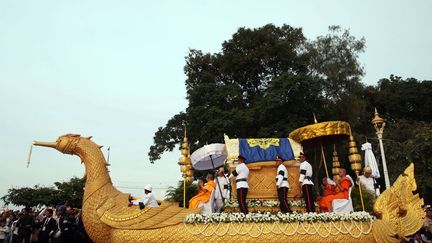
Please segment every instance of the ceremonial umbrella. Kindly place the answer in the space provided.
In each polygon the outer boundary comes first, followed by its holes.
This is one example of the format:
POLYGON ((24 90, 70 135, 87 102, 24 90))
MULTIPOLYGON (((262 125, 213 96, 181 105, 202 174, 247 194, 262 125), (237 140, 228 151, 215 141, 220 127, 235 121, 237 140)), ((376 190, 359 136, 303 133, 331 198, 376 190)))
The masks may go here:
MULTIPOLYGON (((326 176, 329 177, 323 146, 323 144, 329 143, 333 143, 339 141, 349 138, 350 152, 349 156, 349 160, 351 164, 351 168, 355 171, 357 176, 358 176, 361 169, 361 159, 360 155, 357 150, 354 139, 351 133, 351 129, 349 123, 342 121, 330 121, 318 123, 315 117, 315 124, 310 125, 299 128, 290 133, 288 137, 295 141, 300 143, 305 147, 310 147, 318 145, 321 147, 321 156, 324 162, 326 176)), ((363 210, 364 210, 363 200, 362 196, 361 187, 359 187, 361 201, 363 210)))
MULTIPOLYGON (((214 143, 212 144, 206 145, 192 153, 191 157, 192 165, 196 170, 205 170, 214 169, 223 165, 224 165, 225 161, 227 157, 227 153, 225 144, 214 143)), ((219 192, 222 197, 222 190, 219 186, 219 192)), ((220 186, 217 175, 216 177, 216 181, 220 186)))
POLYGON ((351 132, 349 123, 342 121, 329 121, 317 123, 299 128, 293 131, 289 134, 289 138, 297 142, 301 143, 303 147, 310 147, 321 146, 321 155, 323 159, 327 177, 329 177, 324 153, 323 144, 326 144, 338 142, 347 138, 351 135, 351 132))
POLYGON ((227 157, 227 154, 225 144, 216 143, 212 144, 206 145, 192 153, 191 158, 193 168, 197 170, 205 170, 214 169, 223 165, 227 157))
POLYGON ((380 174, 377 163, 376 159, 372 151, 372 147, 370 143, 367 142, 363 144, 362 145, 361 149, 365 151, 364 159, 365 163, 365 166, 369 166, 370 167, 372 171, 371 176, 376 179, 379 178, 380 178, 380 174))
POLYGON ((349 123, 342 121, 328 121, 312 124, 307 126, 301 127, 293 131, 289 134, 289 138, 290 138, 297 142, 301 143, 303 147, 313 147, 320 144, 329 144, 342 141, 342 140, 347 139, 351 135, 351 131, 349 123))

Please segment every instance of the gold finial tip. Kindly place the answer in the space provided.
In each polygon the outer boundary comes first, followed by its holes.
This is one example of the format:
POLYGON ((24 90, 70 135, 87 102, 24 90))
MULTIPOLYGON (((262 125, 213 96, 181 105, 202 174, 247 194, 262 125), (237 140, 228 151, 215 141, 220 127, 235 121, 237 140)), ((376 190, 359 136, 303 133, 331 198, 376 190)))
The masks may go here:
POLYGON ((377 111, 376 107, 375 109, 374 118, 372 120, 372 124, 379 124, 384 122, 386 120, 382 118, 381 118, 378 112, 377 111))

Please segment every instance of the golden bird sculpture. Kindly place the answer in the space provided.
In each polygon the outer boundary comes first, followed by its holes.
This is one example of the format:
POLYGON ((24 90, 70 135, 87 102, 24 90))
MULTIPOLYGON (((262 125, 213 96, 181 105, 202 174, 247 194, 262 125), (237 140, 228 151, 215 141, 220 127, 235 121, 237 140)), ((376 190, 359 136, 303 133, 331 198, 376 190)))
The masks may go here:
POLYGON ((391 188, 387 190, 378 198, 374 209, 379 218, 366 222, 316 222, 312 223, 306 222, 282 223, 282 222, 194 224, 184 224, 187 215, 198 212, 202 209, 184 209, 173 203, 162 201, 160 207, 156 208, 147 207, 141 210, 137 207, 128 207, 130 194, 122 193, 113 186, 109 174, 106 161, 101 151, 101 147, 92 141, 90 137, 84 137, 74 134, 66 134, 58 138, 56 142, 33 142, 34 145, 54 148, 65 154, 77 155, 85 165, 86 179, 82 208, 83 223, 88 234, 93 241, 106 243, 113 242, 201 242, 205 241, 222 242, 304 242, 310 241, 329 242, 398 242, 419 229, 423 223, 424 213, 421 208, 424 201, 412 192, 417 189, 414 177, 414 167, 412 163, 397 180, 391 188))

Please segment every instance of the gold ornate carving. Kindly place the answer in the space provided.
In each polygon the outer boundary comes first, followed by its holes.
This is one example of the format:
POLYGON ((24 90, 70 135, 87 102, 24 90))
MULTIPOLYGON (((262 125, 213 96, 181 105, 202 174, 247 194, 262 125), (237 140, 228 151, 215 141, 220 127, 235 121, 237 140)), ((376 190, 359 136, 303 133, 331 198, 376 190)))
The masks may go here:
POLYGON ((414 165, 412 162, 409 167, 398 178, 392 186, 381 194, 377 199, 374 205, 374 212, 378 215, 379 219, 386 222, 385 224, 387 228, 395 232, 400 238, 405 239, 405 237, 413 234, 419 230, 422 225, 425 214, 422 208, 423 201, 418 194, 412 194, 417 188, 416 182, 414 176, 414 165))
MULTIPOLYGON (((274 161, 268 161, 266 162, 260 162, 256 163, 248 164, 247 165, 250 170, 249 179, 249 188, 247 198, 250 199, 278 199, 275 180, 276 174, 276 170, 277 166, 274 161)), ((299 164, 295 161, 286 161, 284 163, 287 168, 288 172, 288 180, 290 187, 288 191, 288 198, 292 200, 301 198, 301 193, 299 184, 298 180, 299 176, 299 164)), ((236 196, 235 177, 232 180, 233 191, 233 195, 236 196)))
POLYGON ((289 134, 289 138, 290 138, 297 142, 302 142, 311 139, 325 136, 336 135, 344 135, 348 136, 351 134, 350 127, 349 123, 342 121, 329 121, 327 122, 323 122, 310 125, 299 128, 293 131, 289 134))
POLYGON ((247 139, 247 142, 251 148, 252 147, 259 146, 260 148, 265 149, 269 148, 271 146, 279 146, 279 138, 262 138, 258 139, 247 139))
MULTIPOLYGON (((281 223, 235 223, 205 224, 186 226, 182 223, 186 215, 192 213, 197 213, 200 209, 194 210, 184 209, 168 202, 162 202, 160 208, 147 208, 140 210, 136 207, 127 207, 129 194, 122 193, 113 187, 106 166, 106 161, 98 145, 86 138, 75 135, 64 135, 53 143, 35 142, 34 145, 50 147, 55 148, 61 152, 79 156, 84 163, 87 175, 82 209, 84 226, 91 239, 95 242, 199 242, 207 241, 228 242, 305 242, 309 241, 322 242, 397 242, 396 236, 403 238, 417 231, 421 226, 425 215, 421 207, 424 201, 412 193, 416 188, 416 183, 414 177, 414 168, 412 163, 397 180, 392 187, 381 194, 375 203, 374 210, 380 219, 370 222, 355 223, 349 221, 345 222, 281 223)), ((250 183, 259 189, 255 193, 251 189, 251 195, 258 196, 262 193, 269 195, 274 199, 276 169, 274 162, 263 162, 256 165, 262 169, 251 171, 250 183)), ((287 162, 291 194, 298 188, 298 167, 294 161, 287 162)))

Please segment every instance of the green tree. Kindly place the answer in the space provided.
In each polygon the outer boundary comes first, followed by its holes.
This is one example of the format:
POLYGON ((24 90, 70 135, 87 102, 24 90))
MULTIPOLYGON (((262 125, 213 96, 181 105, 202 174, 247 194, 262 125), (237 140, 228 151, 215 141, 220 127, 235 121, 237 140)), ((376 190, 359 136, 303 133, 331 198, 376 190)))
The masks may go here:
MULTIPOLYGON (((386 125, 383 136, 383 141, 386 154, 386 159, 391 183, 395 180, 412 161, 415 165, 415 175, 417 182, 418 190, 428 203, 432 203, 432 177, 430 172, 432 168, 431 150, 432 146, 432 95, 432 81, 425 80, 420 81, 413 78, 403 79, 392 74, 389 78, 381 79, 376 86, 369 86, 364 88, 364 98, 367 102, 367 110, 373 111, 374 107, 377 107, 381 116, 386 119, 386 125)), ((369 137, 376 138, 370 122, 372 115, 370 112, 369 120, 364 120, 362 123, 364 127, 363 132, 369 137)), ((380 159, 380 152, 377 140, 373 139, 372 144, 375 149, 375 153, 380 159)))
POLYGON ((329 120, 329 101, 334 102, 333 96, 337 94, 340 101, 343 96, 338 93, 329 95, 331 89, 343 92, 351 92, 353 86, 363 87, 357 83, 363 72, 357 60, 358 54, 364 48, 364 41, 358 41, 346 31, 339 33, 339 28, 333 27, 330 36, 320 37, 315 41, 307 41, 300 28, 294 28, 288 25, 278 27, 271 24, 256 29, 241 28, 228 40, 222 43, 222 52, 212 54, 192 49, 187 56, 185 65, 187 98, 189 104, 185 112, 181 112, 170 119, 165 127, 160 127, 154 137, 154 144, 150 147, 149 156, 151 161, 157 160, 164 151, 171 151, 181 140, 183 126, 187 124, 192 151, 207 143, 222 142, 224 132, 231 137, 275 137, 286 136, 292 129, 310 122, 312 111, 329 120), (327 70, 344 64, 350 65, 341 73, 333 73, 327 70), (325 48, 330 48, 334 52, 342 48, 343 52, 335 56, 326 56, 325 48), (326 66, 317 66, 318 61, 324 61, 326 66), (335 85, 325 85, 332 80, 335 85), (343 60, 349 60, 348 64, 343 60), (333 81, 334 76, 337 80, 333 81))
MULTIPOLYGON (((175 202, 179 202, 182 206, 183 204, 184 196, 184 192, 183 187, 184 189, 184 183, 183 181, 179 181, 177 187, 169 187, 166 193, 166 195, 165 199, 168 201, 175 202)), ((189 201, 193 196, 197 194, 198 190, 198 189, 197 185, 192 183, 193 182, 186 182, 186 206, 188 209, 189 205, 189 201)))
POLYGON ((338 26, 330 26, 328 35, 322 36, 318 36, 316 40, 311 41, 307 43, 306 48, 310 58, 310 71, 312 75, 322 81, 322 85, 323 93, 326 99, 334 101, 342 100, 342 95, 346 93, 351 93, 362 87, 360 81, 364 73, 363 68, 359 62, 358 58, 360 53, 364 52, 365 42, 365 38, 357 39, 351 35, 349 30, 345 30, 338 26))
POLYGON ((32 187, 12 188, 8 190, 8 193, 1 198, 6 204, 13 204, 18 206, 22 206, 31 207, 41 205, 59 205, 65 203, 65 201, 69 201, 72 206, 80 208, 82 205, 82 201, 84 189, 85 179, 73 177, 67 182, 55 182, 54 185, 56 186, 46 187, 42 187, 38 185, 32 187))

